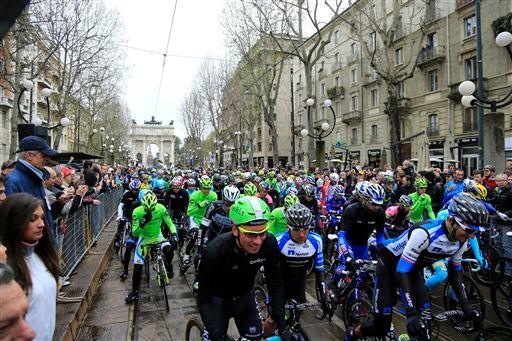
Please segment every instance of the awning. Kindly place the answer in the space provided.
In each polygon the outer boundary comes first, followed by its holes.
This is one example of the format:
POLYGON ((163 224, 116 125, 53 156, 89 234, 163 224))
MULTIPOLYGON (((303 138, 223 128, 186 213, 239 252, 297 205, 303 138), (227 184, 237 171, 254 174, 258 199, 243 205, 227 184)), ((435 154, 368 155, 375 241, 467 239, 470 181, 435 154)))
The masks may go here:
POLYGON ((67 163, 71 161, 71 159, 75 162, 79 161, 97 159, 102 159, 105 157, 96 155, 88 154, 80 152, 63 152, 65 153, 60 153, 50 159, 62 163, 67 163))

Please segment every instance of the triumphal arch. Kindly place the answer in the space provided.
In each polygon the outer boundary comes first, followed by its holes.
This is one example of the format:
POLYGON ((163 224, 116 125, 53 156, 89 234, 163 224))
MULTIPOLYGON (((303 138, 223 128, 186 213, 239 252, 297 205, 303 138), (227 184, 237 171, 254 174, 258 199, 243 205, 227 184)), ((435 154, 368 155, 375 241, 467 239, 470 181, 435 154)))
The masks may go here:
POLYGON ((146 166, 148 165, 148 147, 152 144, 159 146, 159 155, 156 156, 161 162, 168 166, 172 166, 174 163, 174 145, 175 139, 173 121, 170 122, 169 125, 163 125, 161 121, 155 121, 154 116, 152 116, 150 121, 146 121, 142 124, 137 124, 136 121, 132 121, 131 130, 131 139, 133 148, 133 155, 146 166))

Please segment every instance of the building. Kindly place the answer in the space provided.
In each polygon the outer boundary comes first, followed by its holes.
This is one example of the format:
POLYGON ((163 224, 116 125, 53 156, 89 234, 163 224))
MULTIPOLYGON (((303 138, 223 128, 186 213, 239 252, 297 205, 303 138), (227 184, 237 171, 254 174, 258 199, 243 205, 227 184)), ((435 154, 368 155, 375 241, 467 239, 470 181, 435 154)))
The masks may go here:
MULTIPOLYGON (((337 19, 327 24, 322 30, 332 30, 331 41, 326 48, 324 57, 314 67, 313 78, 315 102, 314 126, 319 127, 325 120, 332 124, 332 118, 321 104, 325 98, 331 98, 336 115, 336 126, 332 135, 327 138, 326 152, 329 158, 352 160, 357 159, 372 166, 381 166, 389 161, 390 129, 388 117, 385 112, 388 87, 380 75, 371 68, 367 51, 377 51, 388 54, 395 69, 418 57, 413 77, 397 84, 402 159, 413 159, 418 157, 419 150, 416 136, 422 132, 428 136, 430 159, 441 167, 445 166, 449 160, 456 161, 469 173, 478 166, 477 108, 463 108, 457 86, 464 80, 475 80, 477 67, 476 52, 476 29, 475 2, 471 0, 446 1, 432 0, 425 2, 419 0, 402 2, 400 21, 395 31, 392 44, 386 49, 373 31, 364 32, 364 46, 355 34, 350 31, 346 22, 353 18, 356 5, 365 6, 365 13, 379 21, 383 2, 361 0, 341 14, 346 20, 337 19), (420 29, 425 30, 421 46, 414 50, 410 48, 421 33, 420 29), (412 9, 420 10, 414 18, 410 14, 412 9)), ((505 96, 512 84, 511 62, 505 50, 495 45, 491 23, 502 15, 512 11, 512 3, 508 1, 481 1, 482 20, 481 27, 483 46, 483 64, 485 95, 491 99, 505 96)), ((298 60, 293 60, 293 76, 295 107, 295 132, 299 133, 306 124, 307 114, 304 73, 303 67, 298 60)), ((512 110, 510 106, 502 110, 505 114, 505 139, 508 157, 512 158, 512 110)), ((297 166, 306 165, 308 160, 306 139, 298 135, 296 148, 297 166)), ((392 17, 392 8, 388 8, 385 19, 390 24, 392 17)), ((378 62, 386 62, 382 55, 377 55, 378 62)))

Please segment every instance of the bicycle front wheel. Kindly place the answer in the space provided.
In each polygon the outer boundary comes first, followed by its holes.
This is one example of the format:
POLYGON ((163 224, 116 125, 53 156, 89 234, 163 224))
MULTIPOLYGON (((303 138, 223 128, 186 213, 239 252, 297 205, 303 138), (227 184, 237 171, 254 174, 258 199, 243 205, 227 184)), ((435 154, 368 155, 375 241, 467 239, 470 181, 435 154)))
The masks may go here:
POLYGON ((512 339, 512 328, 506 327, 498 326, 496 327, 491 327, 487 328, 482 331, 476 336, 475 341, 485 341, 489 340, 496 341, 507 341, 512 339))
POLYGON ((501 321, 507 326, 512 327, 512 278, 502 278, 493 285, 491 289, 491 299, 493 308, 501 321))
MULTIPOLYGON (((463 282, 462 284, 466 294, 466 296, 472 306, 480 311, 483 321, 485 318, 485 303, 484 298, 475 280, 466 274, 463 274, 463 282)), ((454 292, 449 284, 446 284, 444 290, 444 298, 443 296, 445 311, 461 309, 458 301, 455 296, 454 292)), ((466 321, 459 317, 455 316, 450 316, 449 319, 454 326, 466 329, 466 321)))
MULTIPOLYGON (((129 233, 127 228, 126 225, 121 236, 118 254, 121 261, 122 263, 124 260, 124 254, 126 250, 126 242, 129 236, 129 233)), ((126 224, 128 225, 129 223, 127 222, 126 224)))
POLYGON ((298 325, 293 328, 293 332, 299 335, 299 340, 304 341, 310 341, 311 339, 307 333, 303 328, 301 325, 298 325))
POLYGON ((202 323, 198 320, 194 318, 191 318, 187 323, 185 331, 185 340, 188 341, 199 341, 203 340, 203 331, 204 329, 202 323))
POLYGON ((169 311, 169 304, 167 294, 166 287, 168 280, 168 279, 164 263, 163 264, 163 259, 159 259, 158 262, 158 276, 157 274, 159 285, 163 292, 163 296, 166 306, 167 311, 169 311))
POLYGON ((361 297, 357 299, 349 301, 348 300, 344 306, 343 313, 343 320, 346 328, 352 327, 370 319, 372 316, 372 305, 369 300, 361 297))

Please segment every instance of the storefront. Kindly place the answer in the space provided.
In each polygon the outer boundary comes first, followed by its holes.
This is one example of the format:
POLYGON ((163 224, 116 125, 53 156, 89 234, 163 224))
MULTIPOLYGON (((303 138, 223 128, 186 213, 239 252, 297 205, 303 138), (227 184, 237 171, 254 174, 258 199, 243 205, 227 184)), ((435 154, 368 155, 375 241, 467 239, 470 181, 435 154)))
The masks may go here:
POLYGON ((360 151, 348 151, 348 161, 351 162, 354 160, 359 160, 360 162, 360 151))
POLYGON ((380 166, 381 160, 381 150, 379 149, 369 149, 367 152, 368 159, 368 164, 371 168, 375 168, 380 166))
POLYGON ((470 176, 474 170, 478 168, 479 159, 478 146, 478 137, 465 137, 463 138, 456 139, 456 144, 458 147, 458 154, 460 162, 460 166, 464 171, 466 176, 470 176))
POLYGON ((432 167, 440 168, 443 169, 444 163, 444 142, 445 141, 442 140, 438 141, 430 141, 429 146, 429 151, 430 163, 432 167))

